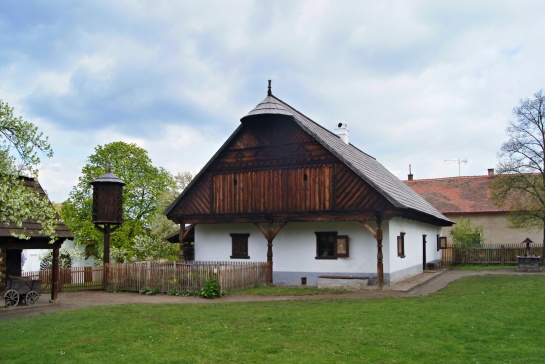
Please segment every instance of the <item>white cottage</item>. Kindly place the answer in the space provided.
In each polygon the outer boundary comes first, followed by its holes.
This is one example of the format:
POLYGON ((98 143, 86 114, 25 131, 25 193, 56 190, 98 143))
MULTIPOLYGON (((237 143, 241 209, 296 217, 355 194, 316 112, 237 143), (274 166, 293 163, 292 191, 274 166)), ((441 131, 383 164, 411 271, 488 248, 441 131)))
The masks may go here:
POLYGON ((341 276, 366 277, 380 285, 392 283, 422 273, 428 263, 442 259, 438 243, 442 226, 449 226, 453 223, 440 213, 373 158, 349 143, 346 125, 338 123, 336 133, 330 132, 272 94, 269 83, 268 96, 243 118, 239 126, 191 183, 164 213, 181 227, 180 242, 189 234, 194 234, 195 261, 268 261, 270 268, 270 281, 276 284, 300 284, 303 276, 309 285, 316 285, 319 276, 341 276))

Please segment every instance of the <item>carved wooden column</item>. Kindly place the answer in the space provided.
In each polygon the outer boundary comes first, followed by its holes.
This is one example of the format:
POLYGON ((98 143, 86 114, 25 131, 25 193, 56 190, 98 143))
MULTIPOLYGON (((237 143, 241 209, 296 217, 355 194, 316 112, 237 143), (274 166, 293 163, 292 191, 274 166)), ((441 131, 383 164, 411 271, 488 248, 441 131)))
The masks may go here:
POLYGON ((273 228, 273 222, 268 222, 268 227, 267 231, 260 223, 255 223, 255 224, 263 234, 267 241, 267 255, 268 273, 269 275, 268 280, 268 284, 272 286, 273 280, 273 251, 272 249, 273 245, 273 241, 276 236, 279 232, 288 222, 281 223, 274 231, 273 228))
POLYGON ((377 271, 378 285, 380 289, 383 289, 384 285, 383 257, 383 253, 382 250, 383 246, 382 242, 383 238, 382 227, 382 219, 381 215, 377 213, 376 218, 376 225, 377 225, 376 229, 377 251, 377 271))
POLYGON ((376 211, 375 214, 376 231, 371 228, 368 223, 364 221, 359 221, 372 235, 376 239, 377 243, 377 284, 380 289, 383 289, 384 285, 383 255, 383 251, 382 250, 383 246, 382 242, 383 238, 382 225, 382 215, 380 211, 376 211))

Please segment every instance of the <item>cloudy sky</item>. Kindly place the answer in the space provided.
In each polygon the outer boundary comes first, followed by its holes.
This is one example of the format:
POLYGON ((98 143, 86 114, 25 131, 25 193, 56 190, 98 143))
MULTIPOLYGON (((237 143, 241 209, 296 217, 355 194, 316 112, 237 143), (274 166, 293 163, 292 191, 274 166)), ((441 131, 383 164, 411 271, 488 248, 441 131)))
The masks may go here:
POLYGON ((134 142, 147 150, 154 163, 172 172, 198 171, 237 127, 240 119, 266 96, 267 80, 272 79, 273 94, 332 131, 337 122, 348 123, 350 142, 378 160, 401 179, 406 179, 411 164, 416 179, 456 176, 460 170, 462 175, 481 175, 497 164, 497 152, 506 138, 505 130, 513 107, 545 86, 545 50, 543 46, 545 1, 527 1, 295 1, 228 1, 46 0, 8 1, 0 2, 0 98, 15 108, 15 114, 37 125, 50 139, 55 156, 42 162, 39 179, 53 201, 65 201, 94 147, 116 141, 134 142))

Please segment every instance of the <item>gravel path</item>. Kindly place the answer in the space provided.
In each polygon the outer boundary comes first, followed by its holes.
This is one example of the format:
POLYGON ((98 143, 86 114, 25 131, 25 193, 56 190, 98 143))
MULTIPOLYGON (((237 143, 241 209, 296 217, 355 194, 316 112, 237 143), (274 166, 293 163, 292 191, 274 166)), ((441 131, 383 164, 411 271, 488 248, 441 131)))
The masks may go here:
POLYGON ((445 270, 442 274, 435 275, 422 283, 415 283, 415 286, 405 291, 399 291, 392 289, 381 291, 373 289, 338 295, 327 294, 323 295, 299 296, 267 296, 245 295, 229 295, 219 299, 209 300, 196 297, 182 297, 162 295, 151 296, 141 295, 134 293, 115 293, 99 291, 65 292, 60 293, 57 302, 53 303, 48 302, 49 295, 42 295, 39 302, 33 306, 20 305, 14 308, 0 308, 0 320, 29 316, 52 312, 95 306, 126 304, 219 304, 227 302, 248 302, 271 301, 300 300, 334 299, 343 298, 363 299, 387 297, 406 297, 423 296, 432 294, 445 287, 452 281, 468 276, 494 274, 543 274, 543 272, 533 273, 522 273, 509 269, 500 270, 485 270, 481 271, 467 270, 445 270))

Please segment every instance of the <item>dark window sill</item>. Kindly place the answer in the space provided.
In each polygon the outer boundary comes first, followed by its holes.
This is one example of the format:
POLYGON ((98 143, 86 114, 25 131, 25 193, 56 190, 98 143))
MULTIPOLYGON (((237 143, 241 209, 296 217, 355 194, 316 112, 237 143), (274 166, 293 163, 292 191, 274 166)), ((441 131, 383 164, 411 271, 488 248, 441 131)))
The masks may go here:
POLYGON ((339 258, 335 257, 315 257, 316 260, 336 260, 339 258))
POLYGON ((230 256, 231 259, 250 259, 250 257, 248 256, 230 256))
POLYGON ((405 258, 407 256, 404 255, 402 255, 397 257, 401 258, 405 258))

